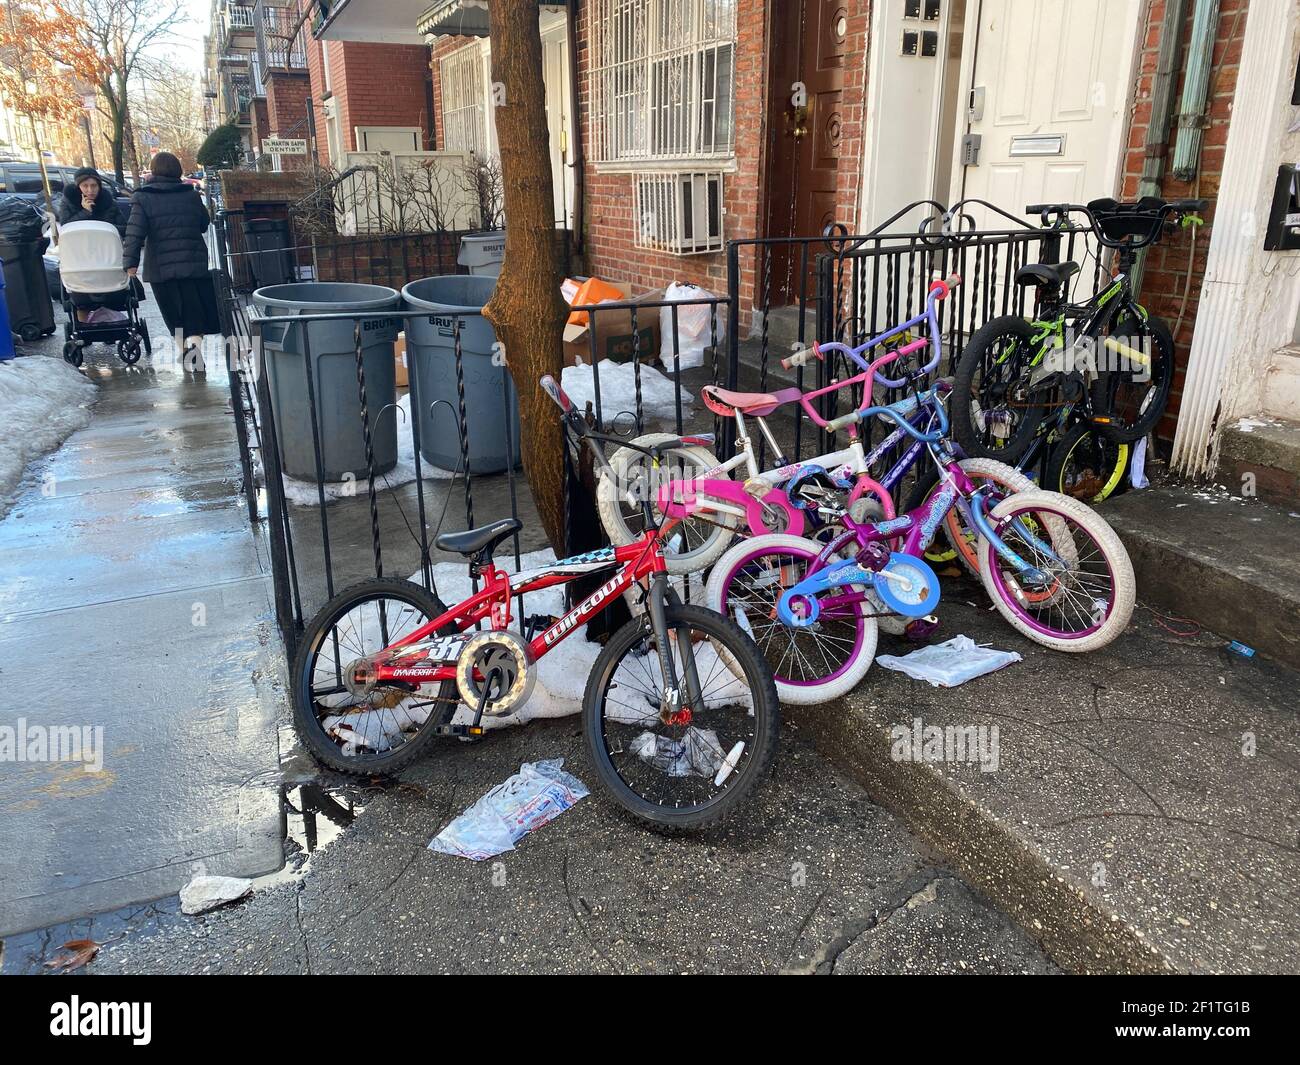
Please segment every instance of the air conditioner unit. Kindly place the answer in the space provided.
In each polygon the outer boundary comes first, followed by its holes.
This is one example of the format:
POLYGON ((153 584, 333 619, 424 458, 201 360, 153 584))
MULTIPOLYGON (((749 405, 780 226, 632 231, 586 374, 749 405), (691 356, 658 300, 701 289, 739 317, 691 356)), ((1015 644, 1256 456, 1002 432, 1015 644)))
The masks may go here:
POLYGON ((681 255, 704 254, 720 251, 724 247, 723 224, 723 173, 716 171, 639 172, 634 175, 636 210, 636 246, 681 255))

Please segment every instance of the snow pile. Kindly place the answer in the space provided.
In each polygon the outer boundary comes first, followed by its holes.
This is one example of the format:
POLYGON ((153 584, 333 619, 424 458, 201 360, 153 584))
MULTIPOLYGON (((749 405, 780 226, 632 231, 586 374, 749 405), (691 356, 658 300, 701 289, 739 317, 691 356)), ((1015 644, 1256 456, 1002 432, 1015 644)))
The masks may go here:
POLYGON ((27 356, 0 363, 0 423, 3 427, 6 443, 0 450, 0 514, 5 510, 29 463, 59 446, 68 435, 86 425, 90 419, 89 407, 95 401, 96 387, 62 359, 46 356, 27 356))
MULTIPOLYGON (((597 364, 601 398, 600 411, 604 422, 609 423, 620 412, 636 413, 636 391, 635 370, 633 362, 619 363, 606 359, 597 364)), ((673 379, 650 366, 642 365, 640 371, 643 415, 650 418, 675 419, 677 389, 673 379)), ((574 366, 565 366, 562 376, 562 388, 579 409, 584 409, 589 401, 595 406, 595 375, 590 364, 580 362, 574 366)), ((683 413, 689 413, 693 402, 692 394, 683 389, 680 393, 683 413)))
MULTIPOLYGON (((415 451, 411 423, 410 398, 408 394, 399 400, 400 412, 385 411, 384 417, 397 417, 397 464, 392 470, 376 477, 376 490, 395 489, 416 479, 414 459, 415 451)), ((314 506, 320 504, 316 482, 299 480, 285 476, 283 480, 285 495, 290 502, 302 506, 314 506)), ((365 495, 368 491, 368 480, 364 475, 354 479, 337 482, 326 482, 324 487, 326 501, 365 495)), ((421 469, 425 480, 452 478, 455 474, 422 460, 421 469)))

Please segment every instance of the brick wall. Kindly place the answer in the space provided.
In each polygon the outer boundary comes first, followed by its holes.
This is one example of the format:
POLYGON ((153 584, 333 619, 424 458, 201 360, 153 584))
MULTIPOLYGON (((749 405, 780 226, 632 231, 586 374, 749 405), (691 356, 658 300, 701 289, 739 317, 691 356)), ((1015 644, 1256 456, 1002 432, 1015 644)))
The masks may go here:
MULTIPOLYGON (((636 248, 633 177, 598 166, 589 159, 586 165, 585 254, 590 274, 632 284, 634 291, 663 288, 672 281, 694 282, 720 295, 727 291, 726 254, 680 256, 636 248)), ((730 240, 765 236, 766 137, 769 121, 769 54, 778 44, 769 40, 769 14, 776 0, 738 0, 735 90, 735 170, 724 175, 725 237, 730 240)), ((851 0, 844 6, 847 29, 840 149, 836 188, 838 220, 854 229, 859 199, 870 0, 851 0)), ((578 104, 585 148, 590 155, 593 144, 591 104, 589 4, 582 4, 578 28, 578 104)), ((756 289, 755 254, 746 247, 739 258, 742 307, 753 306, 756 289)))
POLYGON ((251 113, 251 127, 250 138, 251 146, 255 149, 259 149, 262 139, 272 133, 266 97, 257 97, 252 100, 251 113))
MULTIPOLYGON (((423 131, 420 147, 424 150, 433 146, 428 135, 431 118, 427 85, 429 78, 429 49, 422 45, 399 45, 349 41, 331 43, 329 72, 332 93, 336 100, 341 147, 345 151, 356 151, 355 126, 414 126, 423 131)), ((310 36, 307 41, 307 68, 316 129, 317 159, 323 165, 338 165, 329 155, 326 119, 323 100, 325 92, 325 43, 310 36)))
MULTIPOLYGON (((1172 439, 1214 216, 1245 24, 1248 0, 1221 0, 1215 44, 1208 111, 1209 126, 1203 132, 1201 163, 1197 178, 1188 184, 1169 175, 1175 138, 1172 126, 1166 142, 1166 171, 1158 194, 1167 199, 1199 197, 1210 200, 1205 226, 1171 235, 1147 252, 1140 302, 1175 326, 1176 368, 1170 406, 1157 431, 1162 438, 1172 439)), ((1150 0, 1143 26, 1144 37, 1135 87, 1122 189, 1124 199, 1136 197, 1144 160, 1144 144, 1151 117, 1151 95, 1160 39, 1165 27, 1165 0, 1150 0)), ((1186 50, 1190 40, 1193 5, 1189 2, 1182 31, 1182 60, 1175 84, 1175 113, 1186 71, 1186 50)))
MULTIPOLYGON (((426 86, 429 69, 429 49, 421 45, 392 45, 361 42, 341 42, 335 48, 335 61, 331 68, 333 91, 338 100, 340 127, 345 150, 357 150, 354 131, 356 126, 412 126, 428 131, 430 119, 426 86)), ((428 137, 424 132, 420 144, 421 149, 429 148, 428 137)))
MULTIPOLYGON (((310 89, 308 76, 305 71, 279 71, 271 74, 266 78, 268 115, 271 132, 276 136, 308 139, 309 133, 306 120, 310 89)), ((307 164, 307 156, 281 156, 281 166, 285 169, 303 169, 307 164)))

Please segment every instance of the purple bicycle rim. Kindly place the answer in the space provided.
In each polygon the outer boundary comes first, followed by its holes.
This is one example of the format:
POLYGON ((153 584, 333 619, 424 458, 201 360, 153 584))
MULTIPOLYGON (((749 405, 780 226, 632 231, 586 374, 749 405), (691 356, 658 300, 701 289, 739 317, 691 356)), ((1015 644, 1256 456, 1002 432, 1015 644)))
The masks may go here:
MULTIPOLYGON (((830 682, 840 677, 857 658, 861 651, 864 639, 865 622, 859 611, 855 611, 855 635, 853 648, 843 664, 832 673, 814 680, 796 680, 780 677, 781 682, 796 687, 813 687, 830 682)), ((737 573, 756 558, 765 553, 761 551, 744 555, 727 574, 726 585, 729 588, 737 573)), ((781 553, 797 556, 798 552, 792 549, 782 549, 781 553)), ((724 614, 731 616, 727 611, 728 603, 724 601, 722 605, 724 614)), ((816 552, 803 556, 810 560, 815 560, 816 552)))
MULTIPOLYGON (((996 552, 990 549, 990 561, 993 581, 1003 599, 1024 623, 1037 632, 1055 639, 1068 640, 1080 639, 1094 633, 1104 625, 1114 607, 1114 577, 1111 573, 1111 594, 1107 602, 1106 614, 1101 623, 1076 633, 1064 633, 1041 624, 1023 608, 1005 583, 1001 568, 997 563, 996 552)), ((1068 522, 1069 518, 1059 512, 1040 507, 1032 507, 1033 513, 1039 513, 1045 510, 1068 522)), ((1110 568, 1110 561, 1107 557, 1108 571, 1110 568)), ((1102 555, 1106 558, 1103 550, 1102 555)))

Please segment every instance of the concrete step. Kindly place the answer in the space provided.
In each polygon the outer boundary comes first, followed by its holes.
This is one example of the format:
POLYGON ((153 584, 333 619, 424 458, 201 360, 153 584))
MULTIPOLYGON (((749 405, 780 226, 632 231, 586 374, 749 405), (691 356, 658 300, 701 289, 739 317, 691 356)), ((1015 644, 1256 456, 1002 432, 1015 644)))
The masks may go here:
MULTIPOLYGON (((1059 965, 1073 972, 1290 972, 1300 954, 1300 863, 1296 859, 1295 766, 1300 765, 1299 674, 1260 655, 1248 659, 1228 652, 1214 634, 1179 635, 1142 609, 1126 633, 1107 648, 1082 656, 1050 652, 1011 632, 972 584, 946 579, 936 641, 960 634, 1022 655, 1024 660, 954 689, 935 688, 875 665, 857 690, 839 701, 783 708, 790 727, 812 737, 822 755, 865 787, 873 800, 893 811, 1041 942, 1059 965), (987 745, 944 743, 916 752, 912 736, 945 738, 981 730, 987 745)), ((879 652, 901 656, 914 647, 882 635, 879 652)))
POLYGON ((1134 564, 1139 600, 1158 610, 1195 621, 1226 640, 1236 640, 1290 665, 1300 661, 1300 557, 1295 549, 1300 537, 1300 511, 1232 494, 1220 487, 1202 488, 1170 484, 1142 491, 1132 491, 1108 501, 1098 509, 1121 536, 1134 564))
POLYGON ((1242 419, 1224 429, 1221 437, 1217 479, 1231 491, 1290 506, 1300 503, 1300 423, 1261 415, 1242 419))

